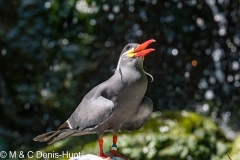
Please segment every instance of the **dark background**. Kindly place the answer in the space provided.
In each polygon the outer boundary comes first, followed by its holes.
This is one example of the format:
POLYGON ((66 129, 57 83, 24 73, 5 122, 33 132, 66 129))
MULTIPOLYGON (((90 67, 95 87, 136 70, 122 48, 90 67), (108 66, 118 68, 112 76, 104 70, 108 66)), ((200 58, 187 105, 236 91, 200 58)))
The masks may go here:
POLYGON ((149 39, 155 39, 157 43, 150 45, 157 50, 147 56, 144 63, 145 70, 154 76, 154 81, 150 84, 146 95, 154 101, 154 111, 171 110, 190 110, 211 117, 222 127, 229 138, 234 138, 239 130, 240 102, 240 47, 240 19, 239 0, 209 0, 205 1, 199 0, 144 0, 137 1, 133 0, 55 0, 0 0, 0 144, 0 150, 35 149, 47 145, 33 142, 32 138, 41 133, 55 129, 69 117, 86 93, 96 85, 106 80, 113 74, 112 70, 116 67, 120 52, 127 43, 134 42, 141 43, 149 39))

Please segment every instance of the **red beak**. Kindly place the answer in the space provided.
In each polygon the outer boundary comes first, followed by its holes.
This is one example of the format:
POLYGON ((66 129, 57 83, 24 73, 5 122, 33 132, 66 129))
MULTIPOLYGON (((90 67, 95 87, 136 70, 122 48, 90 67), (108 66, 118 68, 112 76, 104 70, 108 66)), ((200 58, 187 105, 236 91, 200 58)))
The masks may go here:
POLYGON ((140 56, 144 57, 144 56, 153 51, 155 50, 152 48, 146 49, 151 43, 156 42, 154 39, 151 39, 139 45, 135 48, 134 53, 136 53, 136 57, 140 57, 140 56))

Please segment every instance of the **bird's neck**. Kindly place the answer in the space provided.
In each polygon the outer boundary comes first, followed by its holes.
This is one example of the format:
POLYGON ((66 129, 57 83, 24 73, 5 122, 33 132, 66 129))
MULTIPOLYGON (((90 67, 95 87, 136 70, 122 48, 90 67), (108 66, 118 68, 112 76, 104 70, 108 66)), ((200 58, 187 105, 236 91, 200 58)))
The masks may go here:
POLYGON ((126 65, 119 66, 116 70, 118 72, 124 71, 127 72, 141 72, 139 73, 143 72, 143 65, 144 64, 140 63, 136 65, 129 64, 131 65, 126 64, 126 65))
POLYGON ((115 74, 118 74, 122 83, 129 83, 137 81, 139 79, 141 79, 141 77, 145 76, 144 69, 143 71, 143 66, 134 66, 130 67, 122 66, 117 70, 116 70, 115 74))

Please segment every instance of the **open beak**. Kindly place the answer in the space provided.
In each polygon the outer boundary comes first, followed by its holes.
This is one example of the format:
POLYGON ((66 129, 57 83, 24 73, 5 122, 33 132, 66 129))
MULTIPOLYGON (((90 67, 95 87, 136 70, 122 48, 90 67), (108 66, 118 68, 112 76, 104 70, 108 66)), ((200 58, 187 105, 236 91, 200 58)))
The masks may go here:
POLYGON ((136 57, 141 57, 139 56, 143 57, 149 53, 155 50, 152 48, 146 49, 151 43, 156 42, 154 39, 151 39, 139 45, 135 48, 133 52, 136 57))

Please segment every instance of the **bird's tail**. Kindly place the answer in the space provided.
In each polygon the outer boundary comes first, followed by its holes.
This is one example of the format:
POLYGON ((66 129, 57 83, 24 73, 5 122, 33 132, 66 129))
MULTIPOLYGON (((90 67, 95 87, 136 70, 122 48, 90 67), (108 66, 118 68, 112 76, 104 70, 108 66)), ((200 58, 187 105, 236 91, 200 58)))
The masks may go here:
POLYGON ((51 144, 66 137, 70 136, 74 136, 74 134, 78 133, 78 135, 84 135, 89 133, 81 132, 78 130, 74 130, 70 128, 67 122, 66 122, 64 123, 59 127, 57 131, 53 131, 39 135, 32 140, 42 142, 48 142, 48 144, 51 144))
POLYGON ((38 136, 33 139, 35 141, 44 142, 48 142, 48 144, 51 144, 59 140, 69 136, 73 134, 75 132, 73 131, 68 131, 56 130, 58 131, 53 131, 46 133, 42 134, 38 136))
POLYGON ((59 127, 57 131, 53 131, 46 133, 41 134, 33 139, 35 141, 44 142, 48 142, 48 144, 51 144, 57 141, 70 136, 80 136, 88 134, 92 134, 95 132, 91 131, 81 131, 73 129, 72 128, 69 124, 70 123, 66 122, 64 123, 59 127))

